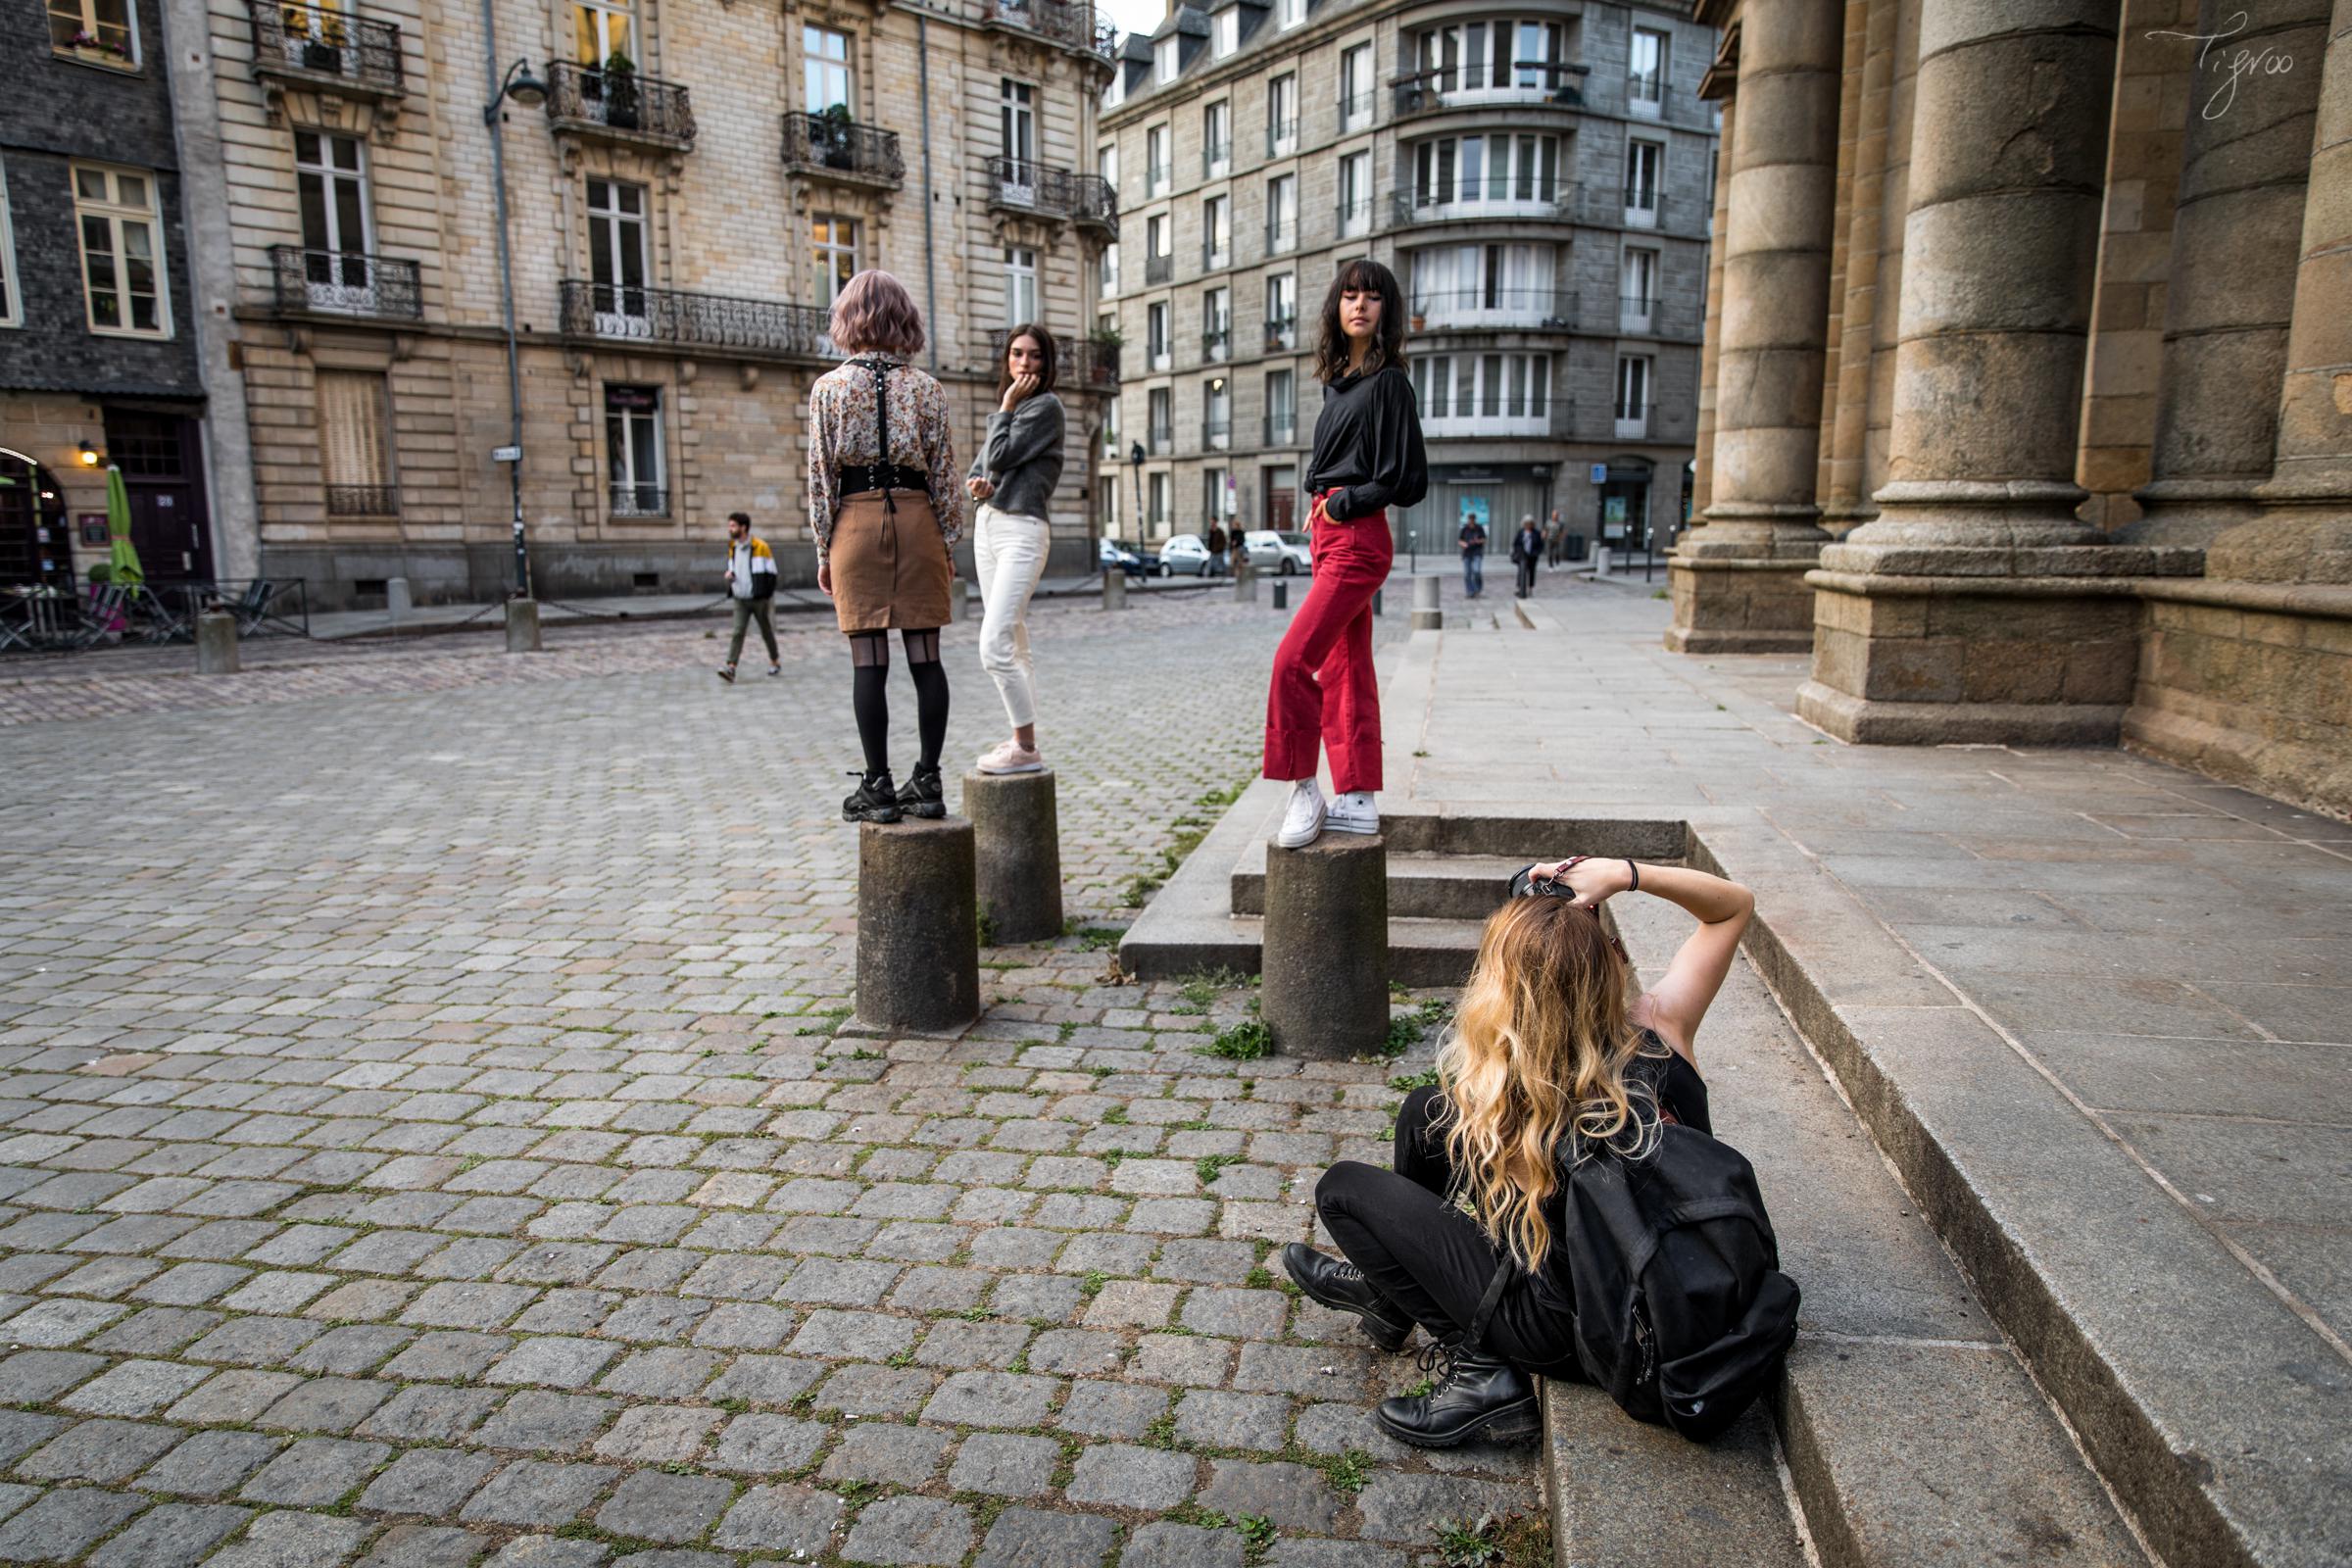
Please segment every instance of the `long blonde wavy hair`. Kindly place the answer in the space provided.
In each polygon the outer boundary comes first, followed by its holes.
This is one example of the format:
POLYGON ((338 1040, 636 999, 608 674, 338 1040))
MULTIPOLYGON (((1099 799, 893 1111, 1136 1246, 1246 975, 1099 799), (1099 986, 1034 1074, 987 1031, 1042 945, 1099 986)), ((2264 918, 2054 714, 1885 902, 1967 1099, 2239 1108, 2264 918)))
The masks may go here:
POLYGON ((1542 1208, 1560 1184, 1554 1152, 1570 1131, 1638 1158, 1657 1142, 1657 1108, 1645 1090, 1628 1081, 1628 1068, 1642 1049, 1642 1035, 1629 1021, 1630 965, 1594 911, 1552 897, 1513 898, 1490 918, 1452 1028, 1437 1055, 1437 1072, 1447 1102, 1440 1120, 1462 1195, 1487 1235, 1531 1270, 1540 1266, 1553 1239, 1542 1208))

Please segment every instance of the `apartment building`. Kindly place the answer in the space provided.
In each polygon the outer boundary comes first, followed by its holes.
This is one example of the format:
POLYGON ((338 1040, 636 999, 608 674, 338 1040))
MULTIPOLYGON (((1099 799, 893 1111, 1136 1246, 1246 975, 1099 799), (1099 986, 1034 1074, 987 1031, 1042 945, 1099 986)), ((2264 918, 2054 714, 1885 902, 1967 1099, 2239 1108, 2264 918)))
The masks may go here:
POLYGON ((71 587, 111 554, 106 522, 107 466, 122 468, 130 504, 131 537, 153 580, 234 570, 215 558, 205 445, 206 388, 195 345, 172 91, 160 0, 51 0, 9 7, 0 23, 0 587, 71 587))
POLYGON ((1400 514, 1398 549, 1447 553, 1463 517, 1477 515, 1496 534, 1554 508, 1586 537, 1628 546, 1682 521, 1694 444, 1717 116, 1695 93, 1716 42, 1681 6, 1528 2, 1469 9, 1454 0, 1225 0, 1209 7, 1176 6, 1152 36, 1126 38, 1102 109, 1095 171, 1115 186, 1124 216, 1119 243, 1102 258, 1102 335, 1123 342, 1125 370, 1113 424, 1097 451, 1102 530, 1152 539, 1209 526, 1293 527, 1320 394, 1311 360, 1318 311, 1341 261, 1369 254, 1395 270, 1410 300, 1408 352, 1432 466, 1428 499, 1400 514))
POLYGON ((808 384, 839 359, 824 330, 832 296, 858 269, 889 268, 924 306, 932 341, 922 364, 948 384, 973 441, 994 399, 996 348, 1009 322, 1039 317, 1074 342, 1062 384, 1071 411, 1073 482, 1056 524, 1056 567, 1091 559, 1084 444, 1119 375, 1116 356, 1088 343, 1097 254, 1117 234, 1116 205, 1089 163, 1113 36, 1081 0, 956 0, 944 5, 683 5, 657 1, 231 0, 206 15, 225 193, 223 293, 249 422, 259 553, 270 575, 307 578, 315 605, 371 604, 399 576, 417 600, 489 598, 514 581, 518 523, 540 594, 675 591, 709 585, 728 512, 752 512, 789 581, 814 578, 804 487, 808 384), (510 370, 506 280, 511 266, 514 352, 510 370))

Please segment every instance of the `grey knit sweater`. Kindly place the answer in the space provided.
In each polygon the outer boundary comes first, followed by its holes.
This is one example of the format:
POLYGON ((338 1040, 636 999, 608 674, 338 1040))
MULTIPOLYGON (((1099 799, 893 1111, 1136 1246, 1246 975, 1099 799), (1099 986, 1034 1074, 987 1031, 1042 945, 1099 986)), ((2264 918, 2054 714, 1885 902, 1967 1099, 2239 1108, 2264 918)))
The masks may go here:
POLYGON ((969 468, 969 477, 987 477, 996 488, 986 504, 1004 514, 1046 517, 1062 469, 1065 423, 1064 408, 1054 394, 1047 390, 1028 397, 1009 415, 1000 411, 991 414, 982 449, 969 468))

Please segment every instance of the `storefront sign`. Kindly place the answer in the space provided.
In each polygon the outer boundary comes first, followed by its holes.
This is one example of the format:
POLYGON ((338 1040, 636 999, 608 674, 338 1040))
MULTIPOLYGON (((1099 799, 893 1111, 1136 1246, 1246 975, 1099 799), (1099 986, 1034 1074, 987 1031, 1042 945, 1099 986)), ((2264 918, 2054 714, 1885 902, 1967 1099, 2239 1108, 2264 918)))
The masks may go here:
POLYGON ((1606 484, 1608 477, 1608 465, 1596 463, 1590 466, 1590 482, 1595 485, 1606 484))
POLYGON ((104 513, 94 514, 85 513, 77 514, 78 531, 81 544, 86 547, 105 548, 109 543, 108 518, 104 513))

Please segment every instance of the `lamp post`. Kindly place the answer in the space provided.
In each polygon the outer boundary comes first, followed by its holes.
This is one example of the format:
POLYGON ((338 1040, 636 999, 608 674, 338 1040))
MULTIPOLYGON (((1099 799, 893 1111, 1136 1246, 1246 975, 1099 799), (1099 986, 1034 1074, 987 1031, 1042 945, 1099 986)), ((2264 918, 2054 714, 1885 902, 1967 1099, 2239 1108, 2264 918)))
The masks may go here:
POLYGON ((1139 549, 1147 538, 1143 497, 1143 466, 1146 455, 1144 445, 1139 441, 1131 443, 1129 459, 1133 470, 1136 499, 1137 533, 1139 549))
MULTIPOLYGON (((511 416, 510 443, 503 453, 510 469, 515 598, 529 598, 530 592, 520 482, 522 428, 517 347, 506 180, 504 172, 502 104, 510 98, 527 110, 545 103, 547 86, 530 73, 527 59, 517 59, 506 72, 482 114, 493 150, 495 200, 511 416)), ((483 16, 489 75, 496 76, 499 69, 492 0, 484 0, 483 16)))

